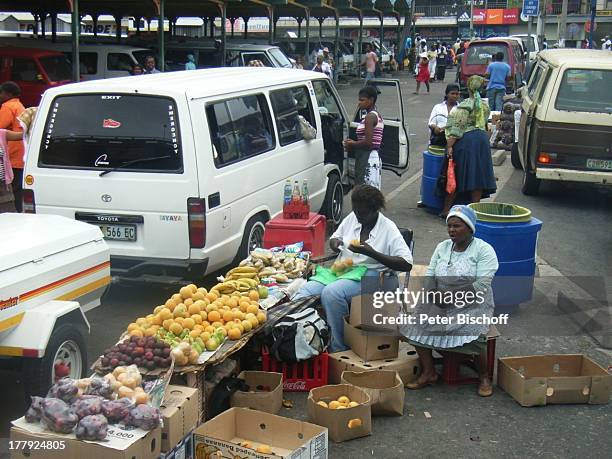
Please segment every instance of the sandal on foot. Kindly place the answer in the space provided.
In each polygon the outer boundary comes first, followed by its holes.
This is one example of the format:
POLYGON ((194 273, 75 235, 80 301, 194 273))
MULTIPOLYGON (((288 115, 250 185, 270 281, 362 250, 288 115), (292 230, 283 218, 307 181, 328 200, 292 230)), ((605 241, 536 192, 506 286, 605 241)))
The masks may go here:
POLYGON ((410 390, 418 390, 430 385, 432 385, 438 382, 439 377, 436 373, 436 375, 434 378, 421 383, 416 382, 406 384, 405 387, 410 390))
POLYGON ((492 395, 493 393, 493 386, 490 380, 486 383, 480 382, 478 389, 478 395, 482 397, 488 397, 492 395))

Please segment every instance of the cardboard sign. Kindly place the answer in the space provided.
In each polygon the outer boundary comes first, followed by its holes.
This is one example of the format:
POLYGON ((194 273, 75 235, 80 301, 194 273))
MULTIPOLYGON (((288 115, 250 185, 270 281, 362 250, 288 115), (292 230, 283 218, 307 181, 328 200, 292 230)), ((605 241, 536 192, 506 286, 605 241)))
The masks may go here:
POLYGON ((371 370, 363 372, 344 371, 341 376, 341 382, 344 384, 351 384, 361 389, 369 395, 371 402, 371 406, 372 416, 403 416, 405 392, 403 382, 396 371, 382 370, 371 370))
POLYGON ((242 407, 249 408, 274 414, 279 413, 282 407, 283 393, 282 374, 280 373, 257 371, 243 371, 237 377, 243 379, 249 387, 249 392, 237 391, 231 397, 231 406, 242 407))
POLYGON ((581 354, 559 355, 552 354, 517 357, 498 358, 498 385, 515 399, 521 406, 541 406, 549 404, 568 404, 572 403, 607 404, 612 388, 612 376, 603 368, 586 356, 581 354))

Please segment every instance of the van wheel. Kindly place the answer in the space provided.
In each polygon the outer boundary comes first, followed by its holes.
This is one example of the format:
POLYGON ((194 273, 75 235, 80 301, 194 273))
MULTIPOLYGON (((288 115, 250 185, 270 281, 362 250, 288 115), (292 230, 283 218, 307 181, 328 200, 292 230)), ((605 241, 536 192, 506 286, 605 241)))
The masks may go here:
POLYGON ((328 181, 325 198, 321 211, 322 214, 326 216, 327 219, 332 221, 334 225, 338 225, 342 221, 344 195, 342 183, 336 174, 330 174, 328 181))
POLYGON ((265 221, 264 217, 260 215, 252 216, 247 223, 241 244, 234 264, 236 265, 241 261, 247 258, 252 250, 259 247, 263 247, 263 242, 265 227, 265 221))
POLYGON ((83 336, 77 328, 67 322, 58 326, 53 332, 46 348, 44 357, 37 359, 24 359, 23 373, 26 396, 30 395, 45 396, 52 384, 64 377, 79 379, 84 377, 87 364, 87 351, 83 336))
POLYGON ((518 147, 518 143, 514 142, 512 147, 511 154, 511 162, 514 168, 519 170, 523 168, 520 161, 518 147))
POLYGON ((538 194, 541 180, 536 177, 535 173, 528 171, 526 167, 523 172, 522 193, 529 196, 534 196, 538 194))

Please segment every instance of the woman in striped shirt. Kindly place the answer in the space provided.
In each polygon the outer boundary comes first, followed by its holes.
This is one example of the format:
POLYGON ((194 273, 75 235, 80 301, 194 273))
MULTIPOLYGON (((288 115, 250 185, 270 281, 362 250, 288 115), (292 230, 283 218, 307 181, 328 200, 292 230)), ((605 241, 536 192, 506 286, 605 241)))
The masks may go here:
POLYGON ((382 166, 379 154, 383 136, 384 122, 382 116, 376 111, 377 89, 373 86, 368 85, 362 88, 359 92, 358 112, 361 119, 356 130, 357 140, 347 139, 344 142, 344 146, 347 151, 353 151, 355 156, 355 184, 367 184, 380 189, 381 185, 380 179, 382 166))

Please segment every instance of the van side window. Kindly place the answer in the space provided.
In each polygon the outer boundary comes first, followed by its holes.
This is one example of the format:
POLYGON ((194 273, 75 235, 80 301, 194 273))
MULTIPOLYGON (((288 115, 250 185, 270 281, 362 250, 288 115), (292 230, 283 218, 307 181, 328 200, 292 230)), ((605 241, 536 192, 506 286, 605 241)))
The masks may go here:
POLYGON ((250 61, 259 61, 266 67, 275 67, 273 63, 269 59, 265 53, 261 52, 262 53, 243 53, 242 55, 244 66, 249 66, 250 61))
POLYGON ((14 57, 13 60, 13 65, 11 75, 11 80, 16 81, 36 81, 39 73, 38 69, 34 60, 28 58, 24 58, 14 57))
POLYGON ((538 65, 535 70, 532 74, 530 80, 529 79, 527 90, 528 88, 528 94, 530 98, 534 98, 533 97, 537 88, 543 72, 543 67, 540 65, 538 65))
POLYGON ((210 104, 205 108, 210 132, 214 148, 214 159, 216 167, 221 167, 274 149, 275 144, 271 121, 266 99, 262 94, 238 97, 210 104))
POLYGON ((302 116, 309 122, 311 126, 316 127, 313 109, 309 93, 305 86, 301 86, 277 90, 270 93, 270 97, 278 131, 280 145, 284 146, 299 141, 303 139, 299 121, 298 115, 302 116))
POLYGON ((93 75, 97 73, 98 57, 97 53, 89 52, 84 52, 79 54, 80 68, 80 75, 93 75))
POLYGON ((312 82, 314 89, 317 101, 319 112, 322 115, 326 115, 342 119, 342 112, 337 102, 329 85, 330 85, 329 81, 320 79, 312 82))
POLYGON ((134 62, 129 54, 123 53, 109 53, 107 57, 107 69, 114 71, 130 71, 134 62))

